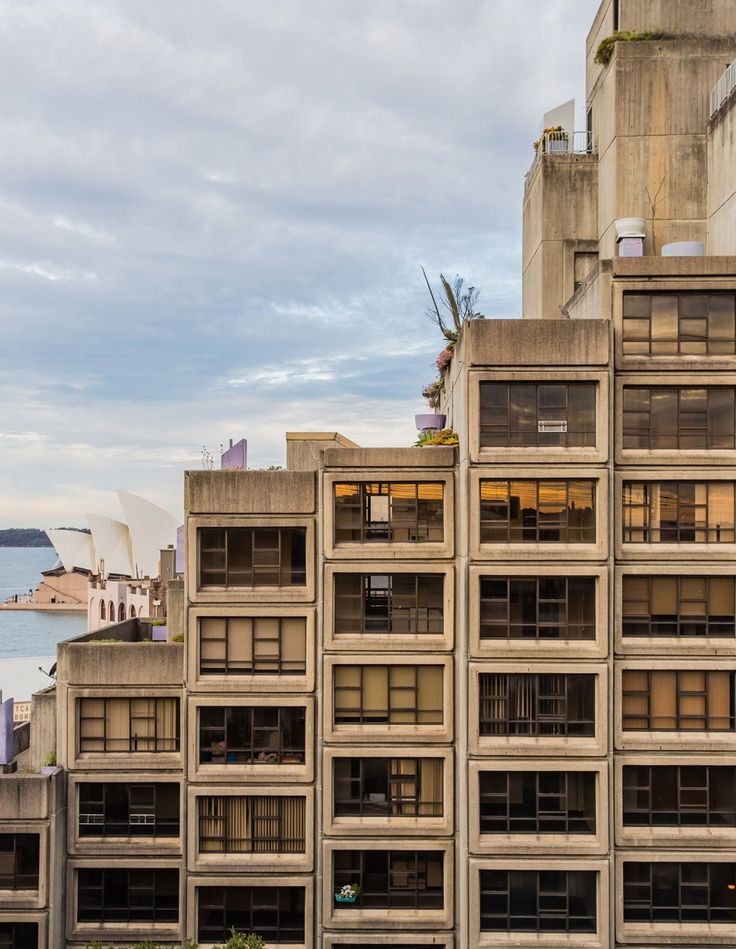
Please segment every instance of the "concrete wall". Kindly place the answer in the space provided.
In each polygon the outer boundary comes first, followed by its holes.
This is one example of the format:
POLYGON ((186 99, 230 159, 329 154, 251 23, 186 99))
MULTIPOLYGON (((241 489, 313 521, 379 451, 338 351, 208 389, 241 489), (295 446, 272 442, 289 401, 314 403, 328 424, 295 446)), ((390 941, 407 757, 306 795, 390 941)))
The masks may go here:
POLYGON ((735 91, 712 118, 708 136, 708 198, 707 253, 713 255, 736 254, 736 164, 733 159, 736 154, 736 93, 735 91))
POLYGON ((574 366, 578 365, 605 366, 609 361, 609 329, 602 321, 582 321, 556 320, 553 333, 547 320, 493 320, 484 322, 472 321, 465 329, 465 359, 468 366, 492 367, 521 365, 546 367, 560 365, 574 366))
POLYGON ((287 432, 286 436, 287 444, 287 470, 318 470, 320 463, 320 454, 323 450, 333 448, 353 448, 358 447, 354 442, 336 432, 323 433, 319 432, 287 432))
POLYGON ((222 471, 185 471, 185 510, 191 514, 221 513, 260 514, 278 513, 282 514, 313 513, 315 503, 315 477, 313 471, 247 471, 226 470, 222 471))

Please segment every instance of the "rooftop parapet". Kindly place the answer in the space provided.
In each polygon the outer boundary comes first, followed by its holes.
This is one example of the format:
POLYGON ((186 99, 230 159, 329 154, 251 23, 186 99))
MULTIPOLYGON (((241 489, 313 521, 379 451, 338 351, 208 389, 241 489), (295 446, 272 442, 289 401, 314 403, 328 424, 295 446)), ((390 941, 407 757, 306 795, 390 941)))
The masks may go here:
POLYGON ((313 471, 263 471, 214 470, 185 472, 185 511, 190 514, 312 514, 315 510, 315 475, 313 471))
POLYGON ((452 468, 455 463, 455 449, 450 446, 437 446, 435 447, 407 448, 374 448, 336 449, 324 451, 324 468, 363 469, 375 469, 452 468))
POLYGON ((575 321, 563 319, 557 320, 531 320, 490 319, 471 321, 464 326, 461 355, 467 366, 493 368, 500 366, 606 366, 610 357, 609 325, 604 321, 596 320, 575 321))

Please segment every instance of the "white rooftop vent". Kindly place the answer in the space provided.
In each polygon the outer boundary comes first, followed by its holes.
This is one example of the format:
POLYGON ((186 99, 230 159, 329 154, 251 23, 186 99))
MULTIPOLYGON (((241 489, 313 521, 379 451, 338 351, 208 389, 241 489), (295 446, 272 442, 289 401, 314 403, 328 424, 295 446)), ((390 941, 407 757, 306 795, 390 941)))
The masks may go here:
POLYGON ((701 257, 705 255, 705 246, 702 242, 680 241, 666 244, 661 247, 661 256, 666 257, 701 257))
POLYGON ((645 220, 637 218, 625 218, 614 221, 616 232, 617 242, 627 238, 634 238, 643 239, 645 236, 645 220))

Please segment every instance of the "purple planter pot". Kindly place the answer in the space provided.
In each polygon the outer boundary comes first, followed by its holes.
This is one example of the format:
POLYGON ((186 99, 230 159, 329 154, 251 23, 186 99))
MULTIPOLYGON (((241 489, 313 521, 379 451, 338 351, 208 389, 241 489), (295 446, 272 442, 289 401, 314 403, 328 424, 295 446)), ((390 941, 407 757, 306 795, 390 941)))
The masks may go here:
POLYGON ((446 415, 442 414, 420 414, 415 416, 415 422, 417 430, 421 431, 426 430, 440 430, 444 429, 446 421, 446 415))

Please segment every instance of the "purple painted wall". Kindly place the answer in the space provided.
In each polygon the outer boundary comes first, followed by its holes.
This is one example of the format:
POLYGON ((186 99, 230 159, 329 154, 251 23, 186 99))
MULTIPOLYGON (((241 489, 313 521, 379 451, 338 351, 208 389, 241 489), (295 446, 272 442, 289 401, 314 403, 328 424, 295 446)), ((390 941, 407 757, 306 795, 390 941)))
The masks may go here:
POLYGON ((247 466, 247 440, 242 439, 222 454, 221 459, 221 470, 246 470, 247 466))
POLYGON ((11 698, 0 704, 0 764, 7 764, 13 761, 14 755, 13 714, 14 700, 11 698))

